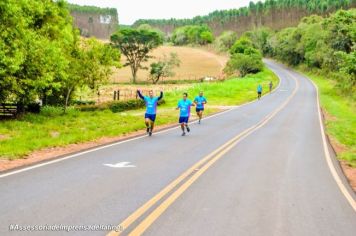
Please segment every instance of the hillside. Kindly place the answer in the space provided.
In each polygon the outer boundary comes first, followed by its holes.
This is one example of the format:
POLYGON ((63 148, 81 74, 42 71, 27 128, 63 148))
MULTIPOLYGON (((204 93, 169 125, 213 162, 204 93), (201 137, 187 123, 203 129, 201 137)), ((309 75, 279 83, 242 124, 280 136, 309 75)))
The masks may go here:
POLYGON ((73 20, 76 27, 80 29, 80 34, 85 37, 89 37, 93 36, 97 38, 104 39, 109 39, 112 33, 117 29, 118 21, 118 14, 116 8, 102 8, 91 6, 81 6, 73 4, 68 4, 69 9, 72 16, 73 16, 73 20))
POLYGON ((198 25, 205 24, 212 28, 215 35, 220 35, 223 31, 230 30, 240 33, 262 26, 277 30, 292 26, 296 26, 303 17, 313 14, 326 15, 339 9, 346 9, 356 7, 356 0, 265 0, 267 1, 255 3, 250 2, 249 6, 235 9, 215 11, 205 16, 198 16, 191 19, 169 19, 165 20, 155 19, 146 20, 142 19, 135 22, 133 26, 138 26, 142 24, 149 24, 154 27, 158 28, 168 34, 174 31, 175 28, 186 25, 198 25))

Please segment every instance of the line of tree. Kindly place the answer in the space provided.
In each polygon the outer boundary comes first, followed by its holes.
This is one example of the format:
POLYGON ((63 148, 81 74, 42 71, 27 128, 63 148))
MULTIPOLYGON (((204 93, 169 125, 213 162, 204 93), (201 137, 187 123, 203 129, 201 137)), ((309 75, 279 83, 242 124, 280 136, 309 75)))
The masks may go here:
POLYGON ((293 66, 304 65, 311 69, 315 69, 322 73, 324 76, 336 79, 337 85, 343 95, 350 95, 355 96, 356 92, 356 9, 340 10, 326 18, 316 15, 309 16, 302 19, 297 27, 291 27, 275 32, 269 29, 263 28, 253 31, 247 32, 242 36, 249 38, 258 49, 266 56, 274 57, 293 66))
POLYGON ((175 45, 185 45, 189 44, 202 45, 208 44, 213 42, 214 38, 213 34, 210 28, 204 25, 200 26, 196 25, 188 25, 186 26, 180 27, 175 29, 170 39, 171 42, 175 45))
POLYGON ((75 4, 69 4, 69 3, 67 4, 70 11, 71 12, 78 12, 83 13, 96 14, 111 15, 117 17, 118 15, 117 9, 115 8, 102 8, 94 6, 83 6, 75 4))
POLYGON ((111 72, 111 66, 119 66, 120 55, 119 51, 94 39, 82 40, 79 36, 79 32, 73 27, 72 18, 69 13, 66 1, 62 0, 55 1, 51 0, 1 0, 0 6, 0 103, 13 102, 25 106, 41 99, 45 105, 60 105, 66 108, 79 86, 87 86, 95 90, 98 84, 107 79, 111 72))
POLYGON ((222 31, 231 30, 240 34, 247 30, 251 30, 254 28, 264 26, 277 30, 290 26, 295 26, 301 18, 313 14, 325 15, 340 9, 345 9, 356 6, 356 0, 267 0, 263 2, 260 1, 256 3, 250 2, 249 6, 236 9, 215 11, 205 16, 198 16, 191 19, 174 19, 174 18, 165 20, 159 19, 151 19, 147 20, 143 19, 137 21, 132 25, 135 27, 144 24, 148 24, 161 30, 168 34, 172 33, 177 27, 181 27, 187 25, 208 25, 213 31, 215 35, 220 35, 222 31))

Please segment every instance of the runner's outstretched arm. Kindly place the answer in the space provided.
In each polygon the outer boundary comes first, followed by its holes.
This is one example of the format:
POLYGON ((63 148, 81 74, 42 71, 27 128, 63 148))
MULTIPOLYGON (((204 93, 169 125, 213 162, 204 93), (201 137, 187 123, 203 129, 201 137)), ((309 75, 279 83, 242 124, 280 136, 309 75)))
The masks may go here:
POLYGON ((137 93, 140 98, 144 100, 144 96, 141 94, 140 90, 137 90, 137 93))
POLYGON ((158 98, 158 101, 162 99, 163 97, 163 92, 161 90, 160 95, 158 98))

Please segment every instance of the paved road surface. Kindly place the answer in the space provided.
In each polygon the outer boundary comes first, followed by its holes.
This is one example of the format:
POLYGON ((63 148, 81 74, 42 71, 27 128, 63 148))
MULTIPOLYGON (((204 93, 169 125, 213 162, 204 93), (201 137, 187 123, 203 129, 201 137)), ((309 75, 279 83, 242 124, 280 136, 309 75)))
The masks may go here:
MULTIPOLYGON (((191 124, 191 134, 181 138, 179 129, 174 129, 89 152, 64 160, 6 176, 0 174, 0 235, 29 235, 28 232, 8 231, 11 224, 22 226, 51 225, 120 225, 126 230, 120 235, 143 233, 147 235, 277 235, 285 236, 290 235, 334 235, 339 236, 356 235, 356 215, 352 205, 355 201, 353 192, 348 187, 342 192, 327 164, 319 121, 316 90, 308 79, 271 61, 266 64, 280 77, 281 82, 276 91, 260 100, 204 120, 201 125, 191 124), (165 194, 157 194, 162 190, 167 190, 165 194), (113 168, 117 163, 123 168, 113 168), (345 194, 351 197, 348 201, 345 194)), ((110 231, 37 232, 30 235, 104 235, 110 231)), ((342 177, 341 188, 344 181, 342 177)))

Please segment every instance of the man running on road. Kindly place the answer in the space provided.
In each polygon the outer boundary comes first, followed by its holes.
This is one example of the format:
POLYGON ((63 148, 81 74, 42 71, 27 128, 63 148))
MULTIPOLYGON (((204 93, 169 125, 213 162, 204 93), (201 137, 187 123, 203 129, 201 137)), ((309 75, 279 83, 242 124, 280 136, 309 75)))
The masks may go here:
POLYGON ((198 123, 200 124, 201 123, 202 115, 204 110, 204 106, 207 102, 206 98, 203 96, 203 92, 201 90, 199 94, 199 95, 195 97, 194 102, 196 105, 196 112, 199 118, 199 119, 198 123))
POLYGON ((258 100, 260 100, 262 92, 262 86, 259 84, 257 88, 258 98, 258 100))
POLYGON ((179 101, 176 110, 180 109, 180 113, 179 122, 181 126, 182 132, 183 130, 182 136, 185 136, 185 126, 187 130, 187 132, 190 132, 190 127, 189 129, 188 124, 190 113, 190 107, 196 105, 193 103, 188 99, 187 100, 188 95, 187 93, 183 93, 183 99, 182 99, 179 101))
POLYGON ((147 130, 146 131, 149 135, 150 136, 151 136, 153 131, 155 119, 156 119, 156 113, 158 101, 162 99, 163 95, 163 94, 162 90, 159 97, 155 97, 153 96, 153 92, 151 89, 149 92, 149 96, 143 96, 139 90, 137 90, 137 93, 140 98, 144 101, 146 105, 145 122, 147 130))
POLYGON ((271 94, 273 86, 273 85, 272 81, 270 81, 269 86, 269 91, 271 94))

